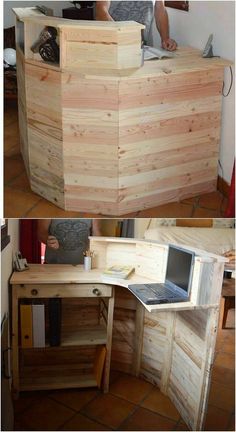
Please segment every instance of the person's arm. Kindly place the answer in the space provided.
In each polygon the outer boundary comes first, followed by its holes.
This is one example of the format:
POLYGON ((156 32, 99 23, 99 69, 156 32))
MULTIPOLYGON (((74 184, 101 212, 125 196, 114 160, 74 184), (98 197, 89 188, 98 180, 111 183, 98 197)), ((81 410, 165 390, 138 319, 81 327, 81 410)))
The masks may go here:
POLYGON ((174 40, 169 37, 169 24, 168 15, 163 1, 156 1, 155 4, 154 14, 155 14, 156 25, 161 37, 162 47, 167 50, 172 51, 176 50, 177 46, 177 44, 174 40))
POLYGON ((56 237, 48 235, 49 228, 51 221, 51 219, 39 219, 38 222, 37 232, 38 238, 39 241, 47 245, 47 247, 51 248, 52 249, 59 249, 59 243, 56 237))
POLYGON ((110 1, 98 1, 97 0, 96 5, 95 19, 99 21, 113 21, 113 19, 110 15, 109 13, 110 1))
POLYGON ((101 227, 101 221, 98 219, 93 219, 92 224, 92 235, 95 236, 102 236, 101 227))

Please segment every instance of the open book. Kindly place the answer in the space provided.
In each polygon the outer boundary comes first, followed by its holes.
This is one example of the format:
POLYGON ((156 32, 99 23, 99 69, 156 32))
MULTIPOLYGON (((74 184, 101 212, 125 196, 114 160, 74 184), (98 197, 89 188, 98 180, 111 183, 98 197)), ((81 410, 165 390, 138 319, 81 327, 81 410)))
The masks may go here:
POLYGON ((144 44, 143 49, 144 60, 149 60, 157 58, 160 59, 167 57, 165 58, 173 58, 177 56, 172 52, 165 50, 161 48, 157 48, 145 45, 144 44))

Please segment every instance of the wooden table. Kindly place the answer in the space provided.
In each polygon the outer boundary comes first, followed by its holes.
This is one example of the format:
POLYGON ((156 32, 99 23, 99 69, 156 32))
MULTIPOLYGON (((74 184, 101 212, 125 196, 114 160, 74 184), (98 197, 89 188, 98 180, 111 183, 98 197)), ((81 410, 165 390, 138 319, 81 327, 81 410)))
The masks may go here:
POLYGON ((21 147, 32 190, 62 208, 68 210, 83 211, 117 216, 216 190, 221 124, 222 86, 225 67, 231 65, 229 61, 219 58, 202 58, 200 50, 189 47, 179 47, 174 58, 149 61, 142 64, 141 37, 142 25, 132 22, 75 21, 48 17, 27 17, 27 13, 22 14, 22 9, 14 9, 17 16, 16 27, 24 26, 25 38, 17 36, 17 68, 19 87, 19 106, 21 147), (53 26, 58 30, 61 56, 59 64, 49 64, 43 61, 38 54, 33 54, 30 48, 45 25, 53 26))
MULTIPOLYGON (((168 246, 154 241, 115 238, 91 237, 89 246, 94 252, 93 270, 84 273, 82 266, 48 265, 31 265, 29 271, 13 274, 11 280, 13 296, 12 314, 13 322, 13 385, 15 391, 39 388, 55 388, 55 381, 44 385, 40 374, 36 381, 33 373, 39 368, 41 373, 46 369, 52 370, 61 350, 64 368, 73 370, 74 387, 84 384, 74 377, 86 362, 86 357, 91 360, 91 352, 87 350, 82 354, 77 351, 78 347, 50 347, 43 350, 32 349, 22 352, 18 345, 18 304, 21 299, 46 298, 61 297, 65 311, 64 318, 64 326, 67 334, 84 326, 99 326, 107 321, 106 343, 107 351, 104 390, 108 391, 110 361, 112 368, 139 376, 157 385, 163 393, 169 396, 191 430, 199 430, 203 428, 207 404, 217 331, 222 284, 222 279, 226 258, 192 248, 187 248, 195 252, 190 300, 184 303, 153 305, 145 305, 134 297, 127 288, 129 283, 163 282, 165 277, 168 246), (102 275, 104 268, 114 265, 132 265, 136 269, 128 280, 109 280, 102 275), (28 366, 32 377, 24 375, 24 368, 19 378, 19 358, 27 371, 28 366), (40 369, 40 364, 46 357, 46 364, 40 369), (96 296, 97 288, 101 292, 101 296, 96 296), (65 349, 69 349, 69 354, 64 353, 65 349), (94 308, 93 301, 97 302, 94 308)), ((72 386, 61 374, 56 381, 57 388, 72 386)), ((86 337, 76 337, 77 344, 81 344, 81 338, 86 342, 86 337)))

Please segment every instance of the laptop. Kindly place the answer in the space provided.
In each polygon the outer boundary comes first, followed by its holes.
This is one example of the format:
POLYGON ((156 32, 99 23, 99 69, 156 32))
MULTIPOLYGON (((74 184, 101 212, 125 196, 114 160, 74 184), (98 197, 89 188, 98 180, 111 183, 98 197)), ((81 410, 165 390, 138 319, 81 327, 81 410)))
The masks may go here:
POLYGON ((188 301, 190 297, 194 259, 195 253, 174 245, 170 245, 168 251, 167 265, 165 279, 164 283, 133 284, 128 285, 128 289, 139 299, 144 303, 148 305, 152 304, 171 303, 188 301))

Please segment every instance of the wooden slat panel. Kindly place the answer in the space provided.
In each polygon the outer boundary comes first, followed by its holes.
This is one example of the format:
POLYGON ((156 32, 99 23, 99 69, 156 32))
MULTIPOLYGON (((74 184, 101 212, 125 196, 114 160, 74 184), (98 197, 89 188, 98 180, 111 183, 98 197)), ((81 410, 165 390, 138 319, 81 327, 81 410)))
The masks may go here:
POLYGON ((145 81, 142 79, 135 79, 126 81, 122 80, 120 84, 120 108, 123 109, 156 105, 157 101, 161 104, 180 102, 193 99, 197 101, 202 98, 221 94, 221 85, 223 78, 223 73, 221 69, 216 70, 196 72, 189 74, 176 75, 172 80, 172 76, 164 75, 146 79, 145 81))
POLYGON ((20 143, 21 151, 22 155, 28 175, 29 175, 29 165, 28 142, 27 119, 27 108, 26 103, 25 80, 25 69, 24 56, 21 50, 16 46, 17 66, 17 76, 18 98, 18 111, 19 123, 20 143))

